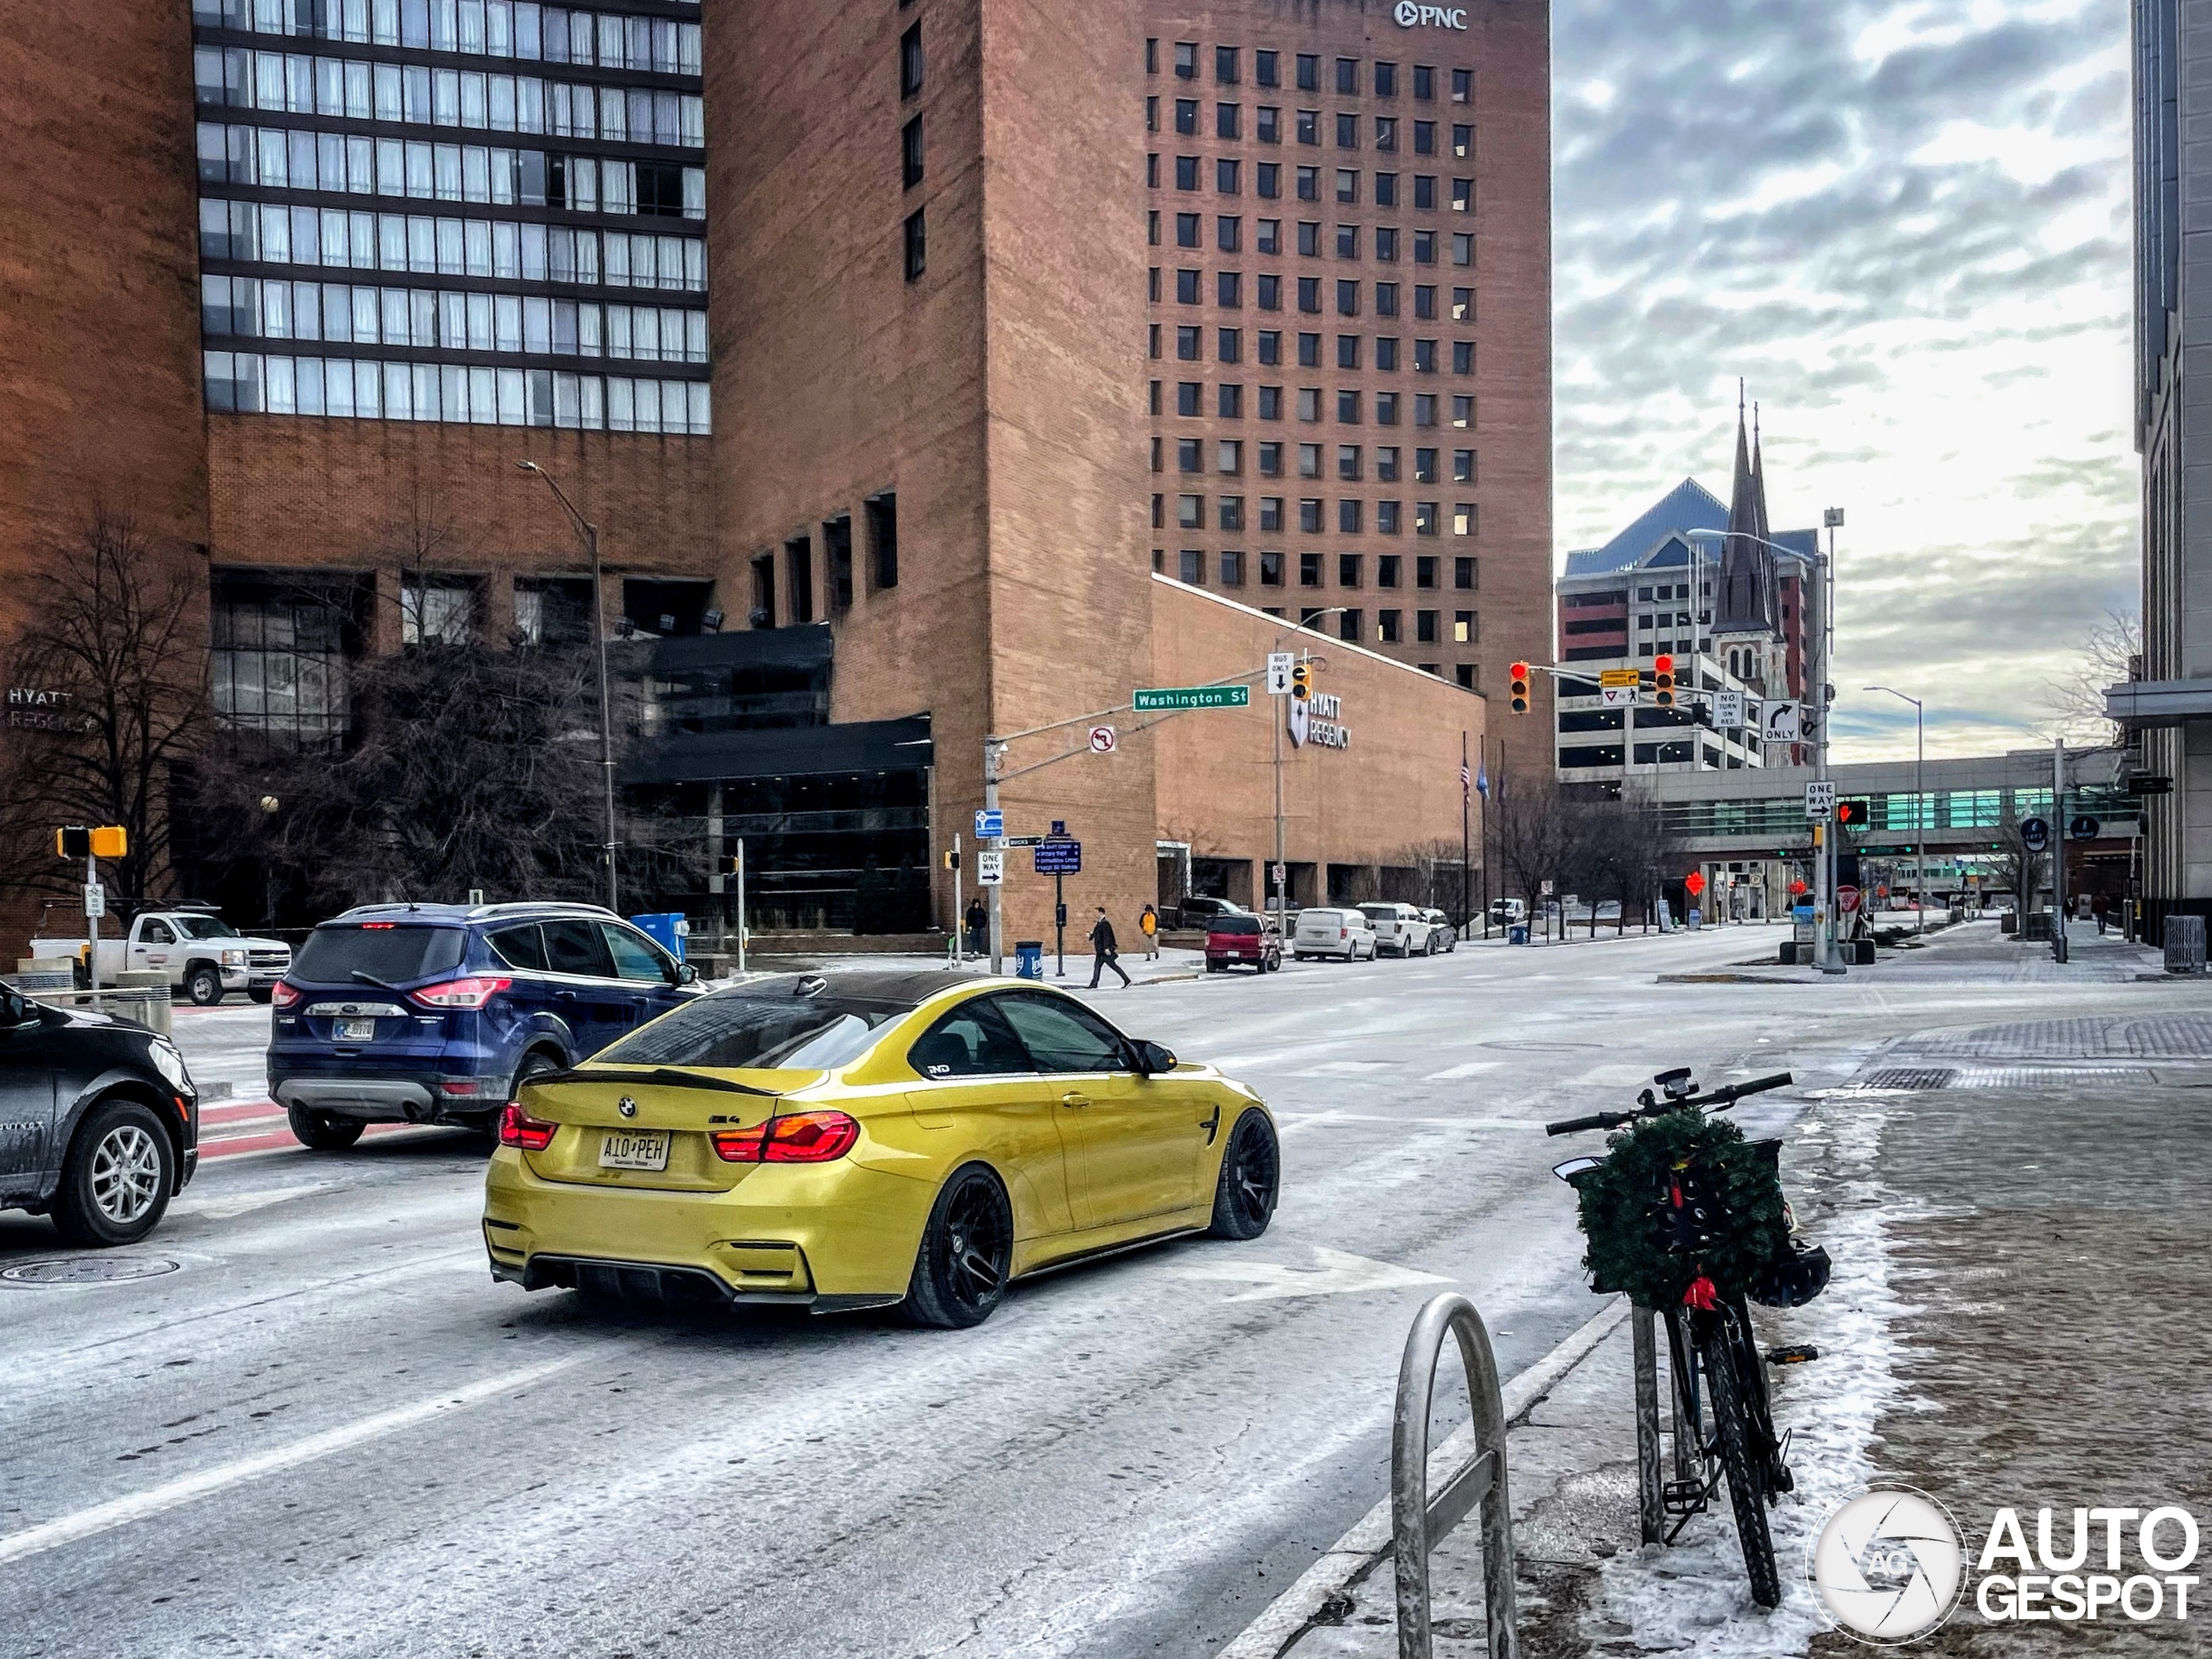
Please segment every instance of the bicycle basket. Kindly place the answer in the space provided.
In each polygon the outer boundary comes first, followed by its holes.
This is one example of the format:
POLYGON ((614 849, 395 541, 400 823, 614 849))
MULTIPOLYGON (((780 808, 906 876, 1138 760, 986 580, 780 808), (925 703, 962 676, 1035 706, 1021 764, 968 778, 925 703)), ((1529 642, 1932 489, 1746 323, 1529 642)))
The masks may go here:
POLYGON ((1588 1244, 1583 1262, 1595 1286, 1623 1290, 1643 1306, 1672 1307, 1702 1272, 1727 1299, 1744 1295, 1790 1243, 1774 1150, 1748 1143, 1736 1126, 1686 1109, 1642 1121, 1615 1137, 1605 1163, 1576 1181, 1581 1222, 1588 1244))

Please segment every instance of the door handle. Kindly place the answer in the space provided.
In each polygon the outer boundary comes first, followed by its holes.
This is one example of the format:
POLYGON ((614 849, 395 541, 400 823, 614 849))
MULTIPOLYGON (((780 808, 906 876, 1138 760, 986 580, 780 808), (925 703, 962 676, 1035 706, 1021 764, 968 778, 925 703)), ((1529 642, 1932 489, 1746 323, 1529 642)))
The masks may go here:
POLYGON ((556 999, 566 1001, 573 1001, 577 1000, 578 995, 574 990, 562 989, 555 993, 556 999))
POLYGON ((1082 1108, 1090 1103, 1089 1096, 1079 1092, 1071 1091, 1062 1095, 1062 1105, 1070 1108, 1082 1108))

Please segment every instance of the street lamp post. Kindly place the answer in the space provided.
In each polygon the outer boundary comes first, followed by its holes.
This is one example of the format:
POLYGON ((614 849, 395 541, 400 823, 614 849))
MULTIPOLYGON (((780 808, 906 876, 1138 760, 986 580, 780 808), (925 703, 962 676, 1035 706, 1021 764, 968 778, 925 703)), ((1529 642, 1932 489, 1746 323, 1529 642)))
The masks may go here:
MULTIPOLYGON (((1274 798, 1274 870, 1270 873, 1278 873, 1275 909, 1278 937, 1287 946, 1286 901, 1287 873, 1285 836, 1285 812, 1284 782, 1283 720, 1278 718, 1271 718, 1274 798)), ((1279 632, 1271 647, 1271 654, 1292 634, 1305 631, 1325 617, 1345 611, 1349 608, 1342 605, 1325 608, 1302 617, 1299 624, 1279 632)))
MULTIPOLYGON (((1844 509, 1831 508, 1824 510, 1823 525, 1829 532, 1829 550, 1822 554, 1816 538, 1814 599, 1819 619, 1811 635, 1816 664, 1808 692, 1815 709, 1814 768, 1816 782, 1828 781, 1829 713, 1834 699, 1831 678, 1833 647, 1833 579, 1836 530, 1844 523, 1844 509)), ((1832 821, 1815 826, 1818 843, 1815 860, 1815 966, 1824 974, 1844 974, 1844 965, 1835 960, 1833 906, 1836 844, 1832 821)), ((1691 542, 1727 542, 1730 532, 1700 529, 1683 532, 1691 542)), ((1801 551, 1769 539, 1736 531, 1743 539, 1801 558, 1801 551)), ((1716 612, 1720 596, 1715 595, 1716 612)))
POLYGON ((1868 685, 1863 689, 1897 696, 1914 707, 1916 713, 1915 810, 1914 814, 1915 846, 1916 935, 1925 932, 1925 838, 1929 816, 1924 786, 1925 734, 1923 701, 1885 685, 1868 685))
POLYGON ((523 460, 517 463, 519 469, 538 475, 548 485, 577 529, 589 558, 593 588, 592 632, 597 654, 599 696, 599 723, 605 839, 603 849, 606 867, 608 908, 618 911, 617 840, 608 658, 601 564, 597 527, 583 518, 553 477, 534 461, 523 460))

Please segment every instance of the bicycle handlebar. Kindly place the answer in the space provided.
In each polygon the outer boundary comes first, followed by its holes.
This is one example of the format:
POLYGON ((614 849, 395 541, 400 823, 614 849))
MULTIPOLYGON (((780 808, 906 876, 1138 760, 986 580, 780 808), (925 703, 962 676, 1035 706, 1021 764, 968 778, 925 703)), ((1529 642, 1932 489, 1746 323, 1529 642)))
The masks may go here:
POLYGON ((1633 1119, 1637 1114, 1601 1113, 1581 1118, 1546 1124, 1546 1135, 1554 1136, 1599 1129, 1610 1130, 1633 1119))
POLYGON ((1793 1074, 1784 1072, 1668 1101, 1659 1102, 1642 1110, 1621 1113, 1603 1113, 1546 1124, 1546 1135, 1554 1136, 1596 1130, 1613 1130, 1646 1116, 1654 1116, 1694 1106, 1709 1109, 1723 1109, 1743 1097, 1789 1086, 1793 1081, 1793 1074))

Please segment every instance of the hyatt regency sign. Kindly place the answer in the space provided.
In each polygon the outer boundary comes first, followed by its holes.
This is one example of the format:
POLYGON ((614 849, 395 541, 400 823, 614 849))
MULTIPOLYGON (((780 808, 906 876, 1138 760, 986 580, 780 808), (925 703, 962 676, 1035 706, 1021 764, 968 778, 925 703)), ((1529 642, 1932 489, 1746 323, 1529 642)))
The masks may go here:
POLYGON ((1341 699, 1336 695, 1316 692, 1307 698, 1288 698, 1287 725, 1294 747, 1312 745, 1344 750, 1349 747, 1349 728, 1342 724, 1341 699))
POLYGON ((1414 3, 1414 0, 1400 0, 1394 10, 1395 22, 1402 28, 1430 26, 1461 30, 1467 29, 1467 9, 1414 3))

